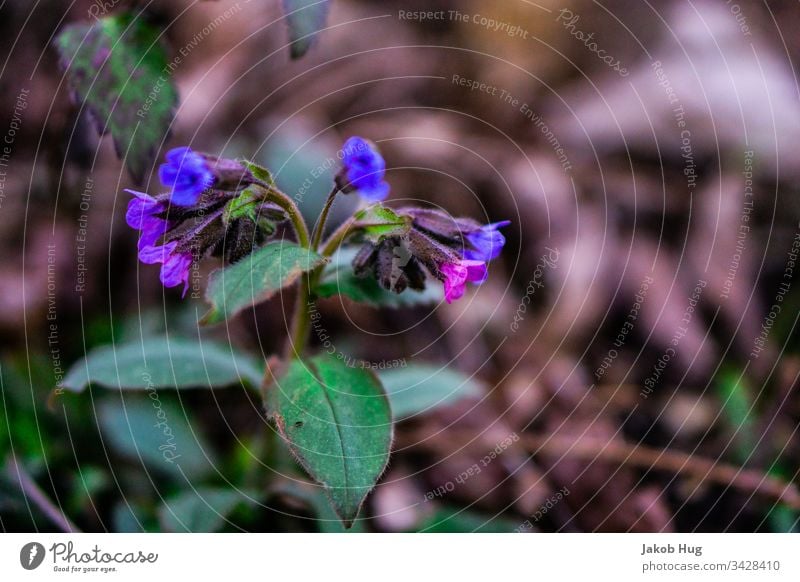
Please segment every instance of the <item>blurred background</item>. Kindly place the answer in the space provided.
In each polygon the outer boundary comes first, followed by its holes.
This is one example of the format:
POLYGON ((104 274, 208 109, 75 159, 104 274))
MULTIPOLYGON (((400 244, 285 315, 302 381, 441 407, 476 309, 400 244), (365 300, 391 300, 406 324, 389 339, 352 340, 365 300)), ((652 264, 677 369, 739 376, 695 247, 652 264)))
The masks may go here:
MULTIPOLYGON (((341 351, 369 362, 412 362, 457 369, 475 385, 466 397, 398 423, 392 460, 354 528, 363 531, 793 531, 798 529, 800 449, 798 306, 800 91, 798 76, 800 9, 795 1, 632 1, 334 0, 327 28, 303 59, 290 60, 282 8, 277 0, 159 1, 139 3, 165 31, 170 55, 187 53, 174 73, 181 100, 171 138, 161 150, 185 144, 209 153, 251 157, 268 166, 313 223, 338 167, 324 166, 350 134, 373 139, 386 157, 393 202, 430 204, 489 223, 509 218, 508 244, 486 283, 455 304, 381 311, 336 298, 321 303, 322 321, 341 351)), ((153 444, 153 399, 95 387, 79 396, 52 392, 68 368, 94 347, 161 332, 196 333, 204 302, 161 288, 156 267, 136 266, 136 234, 125 225, 126 188, 135 187, 108 138, 98 139, 90 121, 73 105, 51 41, 67 23, 90 20, 98 2, 1 2, 0 143, 0 524, 4 531, 333 531, 338 527, 320 494, 272 439, 259 400, 243 388, 157 392, 185 455, 181 471, 170 470, 153 444)), ((289 291, 226 324, 202 333, 265 357, 281 351, 293 296, 289 291)), ((333 220, 342 220, 357 202, 350 197, 338 201, 333 220)), ((156 180, 138 186, 155 193, 156 180)))

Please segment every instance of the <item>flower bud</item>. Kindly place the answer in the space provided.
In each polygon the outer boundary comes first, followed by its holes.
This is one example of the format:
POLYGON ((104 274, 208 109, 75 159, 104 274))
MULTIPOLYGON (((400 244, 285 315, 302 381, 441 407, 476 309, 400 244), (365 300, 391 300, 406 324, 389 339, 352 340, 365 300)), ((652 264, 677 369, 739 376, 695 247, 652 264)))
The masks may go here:
POLYGON ((337 187, 346 194, 356 191, 365 199, 374 202, 385 200, 389 193, 389 185, 384 181, 385 171, 385 161, 373 143, 360 137, 352 137, 347 140, 342 149, 342 157, 343 167, 335 178, 337 187))

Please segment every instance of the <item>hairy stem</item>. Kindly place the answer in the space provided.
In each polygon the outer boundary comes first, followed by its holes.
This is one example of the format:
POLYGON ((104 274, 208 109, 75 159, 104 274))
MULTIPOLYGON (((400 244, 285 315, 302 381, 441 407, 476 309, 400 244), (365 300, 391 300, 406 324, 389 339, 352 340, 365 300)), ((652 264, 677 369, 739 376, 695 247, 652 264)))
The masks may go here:
MULTIPOLYGON (((312 291, 317 286, 325 265, 321 265, 303 277, 295 308, 291 337, 287 352, 287 358, 293 355, 298 356, 307 342, 310 332, 310 319, 308 304, 312 297, 312 291)), ((335 231, 322 245, 320 254, 326 258, 332 256, 343 242, 353 231, 355 219, 351 217, 341 225, 335 231)), ((323 229, 321 225, 323 220, 322 218, 315 233, 321 234, 323 229)), ((337 191, 335 189, 329 197, 328 203, 332 201, 337 191)), ((331 207, 327 202, 326 207, 331 207)), ((318 239, 315 246, 319 245, 318 239)))
MULTIPOLYGON (((300 355, 307 341, 310 321, 306 305, 310 296, 309 276, 301 277, 291 325, 291 332, 286 355, 287 359, 300 355)), ((311 248, 308 228, 295 202, 271 184, 259 183, 266 191, 264 199, 275 203, 285 210, 294 228, 299 245, 306 249, 311 248)), ((268 367, 262 383, 262 389, 273 380, 268 367)))
POLYGON ((345 239, 354 232, 353 227, 356 221, 354 217, 351 217, 336 229, 332 234, 325 242, 322 246, 321 253, 323 257, 329 257, 334 254, 345 239))
POLYGON ((311 242, 311 248, 317 251, 322 237, 329 213, 337 194, 340 191, 337 185, 333 189, 329 194, 313 231, 311 242))
POLYGON ((309 231, 295 202, 282 192, 271 186, 268 186, 265 199, 275 203, 285 210, 292 224, 297 236, 299 245, 305 248, 310 248, 309 243, 309 231))
POLYGON ((291 334, 287 348, 286 358, 296 357, 300 356, 308 340, 310 329, 310 317, 308 308, 308 304, 310 297, 310 285, 311 273, 301 278, 293 314, 291 334))
MULTIPOLYGON (((333 255, 347 237, 354 232, 353 227, 355 223, 355 219, 351 217, 336 229, 336 230, 324 243, 321 248, 320 253, 322 256, 327 258, 333 255)), ((321 265, 309 274, 309 289, 312 290, 316 288, 323 271, 325 265, 321 265)))

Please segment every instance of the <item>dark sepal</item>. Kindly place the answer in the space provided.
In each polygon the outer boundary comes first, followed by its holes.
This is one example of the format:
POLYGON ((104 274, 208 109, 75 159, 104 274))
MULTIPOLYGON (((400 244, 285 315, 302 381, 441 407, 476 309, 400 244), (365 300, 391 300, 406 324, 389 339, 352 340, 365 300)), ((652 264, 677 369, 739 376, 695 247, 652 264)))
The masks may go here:
POLYGON ((458 263, 461 259, 461 253, 457 250, 446 245, 427 235, 416 229, 412 229, 407 236, 407 245, 413 256, 429 271, 431 275, 441 280, 446 279, 440 268, 441 265, 447 263, 458 263))

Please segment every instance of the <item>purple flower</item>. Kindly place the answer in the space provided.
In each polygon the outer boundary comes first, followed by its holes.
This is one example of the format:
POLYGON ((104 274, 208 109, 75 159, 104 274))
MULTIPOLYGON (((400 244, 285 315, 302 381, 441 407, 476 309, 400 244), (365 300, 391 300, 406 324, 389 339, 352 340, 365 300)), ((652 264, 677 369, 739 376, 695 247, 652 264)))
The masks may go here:
POLYGON ((170 226, 169 222, 156 216, 166 210, 164 204, 145 193, 132 190, 125 191, 135 196, 129 203, 126 215, 127 224, 131 227, 141 231, 138 248, 152 245, 169 230, 170 226))
POLYGON ((164 186, 171 189, 171 201, 175 204, 183 206, 190 206, 195 204, 203 191, 211 186, 214 182, 214 175, 205 158, 188 147, 181 147, 170 150, 166 155, 167 163, 161 165, 159 169, 159 178, 164 186))
POLYGON ((372 202, 382 201, 389 195, 390 186, 384 181, 385 171, 385 161, 373 143, 360 137, 350 137, 343 146, 343 173, 337 178, 337 182, 345 193, 355 190, 363 197, 372 202))
POLYGON ((487 262, 497 258, 506 242, 506 239, 498 229, 510 225, 510 221, 507 220, 485 225, 479 229, 465 235, 467 240, 474 248, 465 249, 464 254, 464 258, 470 260, 475 260, 487 262))
POLYGON ((445 277, 444 282, 444 292, 447 303, 451 303, 464 295, 467 282, 479 283, 484 281, 487 276, 487 271, 485 262, 477 260, 463 260, 458 263, 446 263, 440 266, 440 270, 445 277))
POLYGON ((189 273, 192 262, 192 254, 185 252, 176 252, 177 242, 173 241, 162 245, 156 245, 157 241, 167 233, 172 226, 170 222, 156 216, 165 210, 164 203, 155 199, 147 194, 131 190, 125 190, 135 196, 129 203, 126 215, 128 225, 140 231, 140 236, 138 244, 138 251, 139 260, 146 264, 162 263, 160 278, 165 287, 174 287, 184 283, 183 297, 188 289, 189 273))
POLYGON ((190 269, 192 264, 192 254, 188 252, 176 252, 177 241, 173 241, 160 246, 150 245, 139 250, 139 259, 146 264, 152 264, 161 263, 160 280, 165 287, 174 287, 184 283, 182 297, 185 297, 189 284, 190 269))

